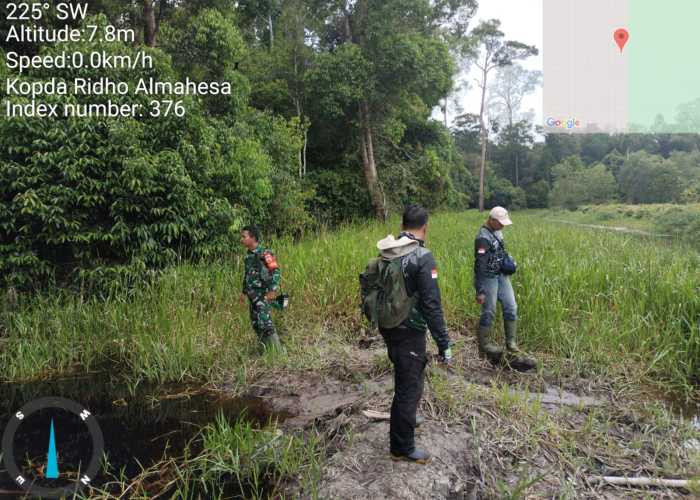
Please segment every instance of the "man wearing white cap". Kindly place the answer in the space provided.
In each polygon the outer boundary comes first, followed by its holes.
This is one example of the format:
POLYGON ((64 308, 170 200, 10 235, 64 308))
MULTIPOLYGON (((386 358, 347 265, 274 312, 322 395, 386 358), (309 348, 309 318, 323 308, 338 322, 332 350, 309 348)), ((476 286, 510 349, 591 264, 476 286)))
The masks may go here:
POLYGON ((496 313, 497 303, 501 302, 503 308, 504 326, 506 341, 506 347, 509 352, 519 352, 516 341, 517 319, 517 306, 509 275, 515 272, 515 264, 506 252, 503 240, 502 228, 512 224, 507 209, 496 205, 490 212, 488 220, 480 229, 475 240, 474 284, 476 291, 476 302, 482 306, 478 332, 479 350, 480 354, 492 361, 500 360, 503 349, 491 341, 491 334, 492 324, 496 313))

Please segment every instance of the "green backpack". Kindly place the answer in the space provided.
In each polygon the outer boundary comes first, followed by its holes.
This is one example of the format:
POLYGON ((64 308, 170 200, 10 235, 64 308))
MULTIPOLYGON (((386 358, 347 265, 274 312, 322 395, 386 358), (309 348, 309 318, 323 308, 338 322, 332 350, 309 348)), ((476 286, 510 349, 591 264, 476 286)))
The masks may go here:
POLYGON ((388 260, 379 257, 370 259, 364 272, 359 277, 362 299, 361 310, 374 329, 378 327, 389 329, 397 327, 407 319, 411 311, 416 304, 416 298, 408 296, 402 269, 400 257, 392 260, 388 260))

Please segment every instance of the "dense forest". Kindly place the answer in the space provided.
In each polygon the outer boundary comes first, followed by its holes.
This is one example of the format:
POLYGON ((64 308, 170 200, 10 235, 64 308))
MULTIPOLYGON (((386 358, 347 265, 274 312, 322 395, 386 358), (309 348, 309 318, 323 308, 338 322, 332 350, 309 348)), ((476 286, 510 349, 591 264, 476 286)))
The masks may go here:
MULTIPOLYGON (((233 94, 185 97, 186 116, 126 119, 3 119, 0 123, 0 273, 2 285, 26 288, 48 283, 90 286, 119 278, 130 278, 185 258, 206 259, 229 252, 242 225, 256 221, 269 234, 301 235, 318 227, 371 216, 385 218, 410 200, 432 209, 487 208, 497 204, 512 208, 572 207, 613 201, 637 203, 700 203, 700 135, 543 135, 521 102, 541 81, 541 75, 519 64, 539 50, 508 38, 496 20, 476 23, 477 0, 92 0, 90 23, 132 28, 138 35, 136 43, 83 42, 40 46, 2 42, 0 76, 3 96, 9 77, 30 81, 75 78, 75 69, 31 70, 23 75, 11 74, 5 63, 5 52, 49 53, 62 50, 130 52, 143 49, 157 62, 152 69, 95 71, 80 77, 98 79, 106 76, 134 83, 140 78, 232 82, 233 94), (477 73, 482 104, 479 114, 455 112, 449 121, 447 111, 466 71, 477 73)), ((139 95, 109 95, 120 104, 143 101, 139 95)), ((77 102, 95 102, 106 96, 70 96, 77 102)))

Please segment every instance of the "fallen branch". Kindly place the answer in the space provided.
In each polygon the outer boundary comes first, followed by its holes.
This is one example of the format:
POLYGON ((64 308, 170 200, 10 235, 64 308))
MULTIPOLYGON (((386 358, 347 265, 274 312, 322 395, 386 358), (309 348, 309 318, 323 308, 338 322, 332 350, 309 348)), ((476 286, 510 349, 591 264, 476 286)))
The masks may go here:
POLYGON ((593 480, 600 482, 606 482, 613 485, 634 486, 657 486, 677 488, 688 488, 690 484, 690 480, 668 479, 651 478, 641 477, 623 477, 606 476, 602 477, 594 477, 593 480))
POLYGON ((375 420, 390 420, 390 414, 385 412, 380 412, 372 410, 363 410, 362 414, 368 418, 375 420))

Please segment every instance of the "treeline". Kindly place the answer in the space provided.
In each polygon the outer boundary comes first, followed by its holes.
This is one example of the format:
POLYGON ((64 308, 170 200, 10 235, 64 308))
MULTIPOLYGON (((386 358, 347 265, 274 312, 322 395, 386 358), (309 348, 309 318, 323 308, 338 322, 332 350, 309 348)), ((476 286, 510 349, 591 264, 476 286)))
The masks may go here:
MULTIPOLYGON (((549 134, 540 142, 534 142, 535 133, 528 122, 521 122, 492 134, 488 149, 489 153, 487 194, 491 204, 501 204, 514 208, 542 208, 554 206, 572 209, 584 205, 616 202, 637 204, 658 203, 700 203, 700 134, 659 134, 581 135, 549 134)), ((471 116, 471 124, 462 122, 453 132, 467 164, 477 164, 479 152, 477 119, 471 116)), ((476 186, 471 190, 476 197, 476 186)))
MULTIPOLYGON (((385 217, 409 201, 435 208, 463 209, 479 205, 479 169, 485 166, 485 206, 534 207, 569 203, 556 198, 565 182, 582 183, 568 176, 599 174, 601 165, 616 178, 613 199, 627 197, 625 168, 666 169, 672 161, 690 168, 698 157, 671 155, 675 151, 690 153, 698 150, 698 139, 664 136, 575 138, 551 135, 541 144, 530 120, 517 113, 518 102, 495 102, 494 108, 508 109, 507 118, 489 122, 487 105, 479 115, 461 115, 452 125, 431 119, 432 110, 447 104, 459 83, 459 69, 473 64, 481 69, 483 97, 494 79, 493 95, 524 95, 537 84, 537 77, 526 72, 499 73, 537 50, 505 38, 496 20, 471 26, 478 2, 469 0, 91 0, 89 24, 133 29, 138 35, 135 43, 80 42, 49 46, 3 43, 0 49, 0 91, 4 96, 7 76, 25 81, 105 77, 134 84, 143 78, 170 81, 231 81, 233 94, 184 97, 185 116, 119 118, 17 118, 0 120, 0 287, 33 288, 47 284, 72 285, 87 289, 142 278, 145 274, 184 259, 207 259, 224 255, 237 245, 239 227, 255 221, 268 233, 300 235, 319 226, 372 216, 385 217), (23 75, 10 74, 5 64, 6 51, 49 54, 93 51, 132 56, 142 49, 155 61, 153 69, 35 69, 23 75), (656 156, 634 155, 640 150, 656 156)), ((51 103, 93 104, 106 102, 148 105, 149 95, 47 96, 51 103)), ((691 199, 698 189, 679 181, 677 199, 691 199)), ((0 37, 5 40, 9 22, 0 19, 0 37)), ((10 96, 10 103, 28 103, 28 97, 10 96)))
MULTIPOLYGON (((138 36, 136 43, 85 41, 41 47, 4 42, 0 75, 4 96, 6 77, 37 80, 105 77, 134 84, 143 78, 232 82, 234 94, 184 98, 186 116, 136 117, 132 119, 24 118, 3 119, 0 123, 0 280, 3 286, 30 288, 49 283, 87 288, 132 279, 181 260, 221 256, 237 245, 239 227, 251 221, 262 225, 268 233, 289 233, 298 235, 320 223, 333 223, 374 213, 380 216, 410 199, 434 208, 459 199, 450 179, 452 171, 467 171, 445 127, 428 119, 433 108, 452 88, 456 67, 451 51, 476 9, 474 0, 361 0, 353 3, 330 0, 244 1, 222 0, 91 0, 89 19, 84 23, 134 29, 138 36), (4 53, 11 51, 47 53, 100 51, 134 57, 142 49, 155 61, 153 69, 34 69, 23 75, 9 74, 4 53)), ((45 96, 49 103, 93 104, 111 100, 117 104, 148 104, 149 95, 45 96)), ((10 96, 11 103, 27 103, 28 97, 10 96)), ((5 34, 10 24, 3 19, 0 29, 5 34)), ((48 15, 41 22, 49 26, 53 19, 48 15)))

